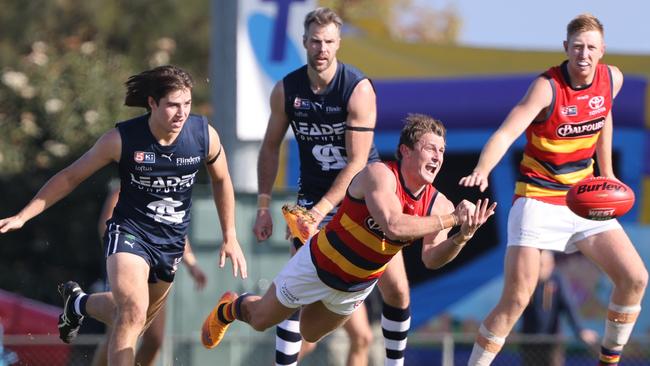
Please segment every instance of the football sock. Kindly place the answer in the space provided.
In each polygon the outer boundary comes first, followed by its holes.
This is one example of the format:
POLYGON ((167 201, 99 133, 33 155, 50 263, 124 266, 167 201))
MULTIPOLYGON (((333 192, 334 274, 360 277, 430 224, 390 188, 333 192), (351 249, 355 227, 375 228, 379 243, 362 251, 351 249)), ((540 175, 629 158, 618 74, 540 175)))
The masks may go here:
POLYGON ((276 327, 276 366, 293 366, 297 365, 298 358, 302 342, 302 339, 299 328, 300 323, 299 322, 300 310, 298 310, 287 319, 280 323, 276 327))
POLYGON ((224 324, 228 324, 232 322, 237 319, 242 319, 241 310, 241 305, 243 301, 246 297, 251 296, 250 294, 242 294, 234 301, 220 304, 217 313, 218 319, 224 324))
POLYGON ((486 366, 490 365, 505 342, 505 337, 499 337, 490 332, 483 324, 481 324, 476 342, 474 344, 468 363, 469 366, 486 366))
POLYGON ((73 310, 74 308, 74 313, 81 316, 87 316, 86 307, 86 305, 89 295, 84 293, 82 293, 74 299, 74 303, 73 310))
POLYGON ((627 344, 641 309, 640 305, 626 306, 617 305, 610 302, 605 326, 605 333, 602 342, 601 352, 599 358, 600 365, 618 365, 623 348, 627 344))
POLYGON ((599 361, 598 366, 613 366, 618 365, 621 356, 622 350, 615 351, 601 346, 601 349, 599 357, 599 361))
POLYGON ((383 306, 381 322, 382 330, 384 337, 386 352, 385 366, 400 366, 404 364, 404 355, 407 342, 407 338, 410 327, 410 307, 403 309, 390 306, 384 302, 383 306))

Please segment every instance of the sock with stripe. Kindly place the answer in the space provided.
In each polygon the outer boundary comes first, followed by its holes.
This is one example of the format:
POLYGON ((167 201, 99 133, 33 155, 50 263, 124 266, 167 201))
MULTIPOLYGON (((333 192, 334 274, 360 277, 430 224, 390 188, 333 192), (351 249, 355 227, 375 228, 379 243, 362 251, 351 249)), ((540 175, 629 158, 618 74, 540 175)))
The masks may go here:
POLYGON ((608 306, 608 312, 605 327, 605 332, 601 346, 601 351, 599 357, 599 365, 618 365, 623 348, 627 344, 641 309, 641 305, 618 305, 610 302, 608 306))
POLYGON ((276 326, 276 366, 296 366, 302 342, 302 339, 299 328, 300 324, 299 322, 300 310, 298 310, 285 320, 276 326))
POLYGON ((74 304, 73 308, 75 314, 83 316, 87 316, 86 305, 89 295, 85 293, 82 293, 74 299, 74 304))
POLYGON ((242 319, 241 310, 241 304, 246 297, 251 296, 250 294, 242 294, 234 301, 220 304, 217 313, 218 319, 224 324, 228 324, 232 322, 237 319, 242 319))
POLYGON ((601 345, 601 349, 599 357, 599 361, 598 366, 615 366, 619 364, 620 358, 622 353, 622 349, 620 350, 614 350, 608 349, 602 346, 601 345))
POLYGON ((410 307, 403 309, 390 306, 384 302, 381 321, 382 331, 384 337, 386 352, 385 366, 400 366, 404 364, 404 355, 407 342, 408 332, 410 328, 410 307))

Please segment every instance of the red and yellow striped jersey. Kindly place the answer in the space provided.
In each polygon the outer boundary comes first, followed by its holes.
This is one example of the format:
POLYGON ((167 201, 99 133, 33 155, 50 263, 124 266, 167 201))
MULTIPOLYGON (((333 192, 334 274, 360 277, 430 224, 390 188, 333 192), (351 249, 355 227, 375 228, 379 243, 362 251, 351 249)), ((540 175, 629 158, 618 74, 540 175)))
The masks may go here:
MULTIPOLYGON (((365 200, 352 197, 347 193, 336 214, 332 220, 311 239, 310 246, 311 256, 319 277, 325 284, 337 290, 349 292, 359 291, 370 286, 381 276, 390 260, 404 246, 413 242, 395 241, 387 238, 368 211, 365 200)), ((438 192, 433 185, 428 185, 417 197, 412 195, 405 186, 399 168, 399 164, 395 162, 389 162, 385 165, 394 173, 397 184, 396 194, 402 205, 404 214, 422 216, 430 214, 434 202, 438 192)))
POLYGON ((527 141, 520 167, 520 171, 515 190, 515 196, 533 197, 545 202, 564 205, 566 193, 573 184, 593 174, 593 157, 597 141, 613 102, 611 72, 608 65, 598 64, 592 84, 583 88, 573 88, 570 83, 566 60, 563 64, 551 68, 543 74, 549 81, 553 90, 553 100, 544 119, 532 122, 526 130, 527 141))

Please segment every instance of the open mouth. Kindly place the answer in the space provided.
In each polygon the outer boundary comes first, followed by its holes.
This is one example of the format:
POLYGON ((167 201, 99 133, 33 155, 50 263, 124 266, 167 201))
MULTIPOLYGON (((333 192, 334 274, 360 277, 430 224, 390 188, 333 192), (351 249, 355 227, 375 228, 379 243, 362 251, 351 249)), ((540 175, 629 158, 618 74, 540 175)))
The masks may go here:
POLYGON ((431 163, 426 165, 426 170, 433 174, 437 169, 439 165, 437 162, 435 163, 431 163))

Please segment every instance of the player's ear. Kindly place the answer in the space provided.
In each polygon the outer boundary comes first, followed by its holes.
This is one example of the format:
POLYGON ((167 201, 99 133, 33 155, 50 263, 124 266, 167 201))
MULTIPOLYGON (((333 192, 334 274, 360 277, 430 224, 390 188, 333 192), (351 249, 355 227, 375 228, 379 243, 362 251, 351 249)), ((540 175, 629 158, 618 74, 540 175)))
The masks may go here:
POLYGON ((147 98, 147 102, 151 110, 155 106, 157 107, 158 105, 154 99, 153 97, 149 96, 147 98))
POLYGON ((565 39, 565 41, 563 41, 563 47, 566 53, 567 51, 568 53, 568 43, 565 39))

